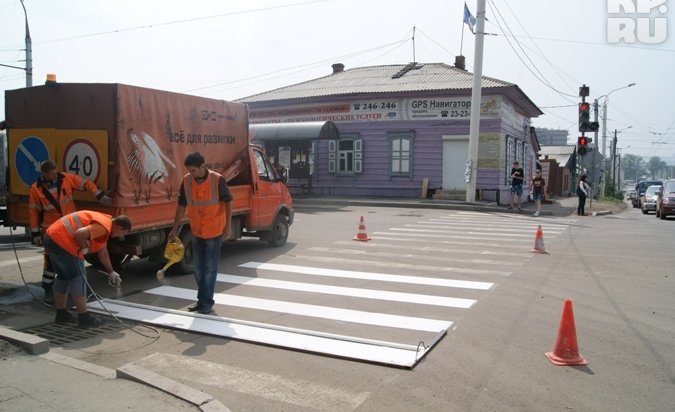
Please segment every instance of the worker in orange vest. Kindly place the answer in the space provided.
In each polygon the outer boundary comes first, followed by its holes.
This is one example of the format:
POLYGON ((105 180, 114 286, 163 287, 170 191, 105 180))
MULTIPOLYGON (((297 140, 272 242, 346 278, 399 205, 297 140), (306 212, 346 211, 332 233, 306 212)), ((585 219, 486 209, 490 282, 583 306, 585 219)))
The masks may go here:
POLYGON ((63 216, 49 227, 44 238, 44 244, 46 252, 56 273, 56 278, 54 284, 54 305, 57 311, 55 319, 56 323, 75 322, 75 318, 66 308, 68 293, 74 302, 78 314, 77 318, 78 326, 84 328, 95 326, 99 326, 102 322, 87 312, 86 299, 87 283, 84 262, 84 256, 89 253, 96 253, 99 260, 108 275, 110 284, 116 287, 121 287, 121 276, 113 270, 107 250, 107 242, 110 237, 121 237, 127 234, 131 228, 131 222, 128 216, 122 215, 114 217, 103 213, 86 210, 82 210, 63 216))
POLYGON ((215 285, 220 255, 220 251, 223 239, 230 239, 231 209, 232 197, 224 177, 218 173, 206 168, 204 157, 198 152, 192 152, 186 158, 184 163, 189 173, 184 175, 180 190, 177 209, 173 226, 167 237, 171 240, 176 237, 177 229, 186 212, 190 222, 190 229, 194 237, 192 247, 195 277, 198 289, 198 301, 187 308, 191 312, 196 311, 203 314, 207 314, 213 312, 215 285))
MULTIPOLYGON (((58 172, 56 163, 50 159, 41 163, 41 175, 31 186, 29 190, 29 215, 30 231, 34 245, 41 246, 46 229, 54 222, 60 218, 76 210, 73 198, 73 191, 88 191, 95 195, 102 205, 108 207, 112 205, 112 200, 92 182, 74 174, 58 172)), ((49 260, 45 254, 43 269, 42 286, 45 292, 44 302, 53 304, 52 287, 54 280, 54 272, 50 265, 49 260)))

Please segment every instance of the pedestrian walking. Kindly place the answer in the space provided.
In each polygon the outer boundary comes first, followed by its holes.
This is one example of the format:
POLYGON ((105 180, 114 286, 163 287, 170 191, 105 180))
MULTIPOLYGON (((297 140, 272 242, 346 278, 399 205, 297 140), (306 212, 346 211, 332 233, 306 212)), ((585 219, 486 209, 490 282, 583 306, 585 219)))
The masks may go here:
MULTIPOLYGON (((61 217, 76 211, 76 207, 73 198, 73 191, 90 191, 101 204, 107 207, 112 205, 112 199, 96 186, 93 182, 71 173, 58 172, 56 163, 52 160, 47 160, 41 163, 41 174, 35 182, 29 187, 29 198, 28 202, 30 231, 33 243, 38 246, 42 246, 45 233, 48 227, 61 217)), ((45 253, 43 266, 42 285, 44 292, 44 302, 50 304, 54 303, 52 288, 54 281, 54 271, 46 254, 45 253)))
POLYGON ((230 239, 231 207, 232 196, 222 175, 205 167, 204 158, 199 152, 192 152, 185 159, 184 164, 188 171, 184 176, 180 188, 178 200, 178 205, 173 226, 168 235, 169 241, 176 237, 178 227, 186 213, 189 219, 189 226, 193 236, 192 251, 195 278, 198 290, 197 302, 188 307, 189 311, 207 314, 213 311, 216 276, 220 259, 220 251, 223 239, 230 239))
POLYGON ((127 234, 131 228, 131 222, 128 216, 122 215, 114 217, 103 213, 87 210, 74 212, 60 218, 47 229, 44 241, 46 253, 56 274, 53 289, 56 312, 55 323, 65 323, 75 321, 75 317, 66 310, 68 293, 76 306, 77 314, 77 323, 80 328, 99 326, 102 322, 94 317, 87 311, 86 300, 87 283, 84 262, 84 256, 89 253, 96 253, 99 260, 108 275, 110 283, 119 287, 121 283, 121 277, 112 267, 106 246, 110 237, 121 237, 127 234))
POLYGON ((577 215, 582 216, 586 216, 585 209, 585 205, 588 193, 590 186, 586 183, 587 177, 586 175, 582 175, 579 181, 577 188, 578 202, 577 215))
POLYGON ((539 216, 541 211, 541 204, 542 200, 546 197, 546 182, 542 175, 541 169, 537 169, 535 175, 531 180, 530 185, 530 190, 533 196, 536 206, 536 210, 533 216, 539 216))
POLYGON ((511 174, 511 200, 510 205, 507 209, 513 209, 514 205, 514 199, 518 210, 521 210, 521 199, 523 191, 522 188, 524 180, 524 172, 522 168, 520 168, 518 161, 514 161, 512 165, 511 174))

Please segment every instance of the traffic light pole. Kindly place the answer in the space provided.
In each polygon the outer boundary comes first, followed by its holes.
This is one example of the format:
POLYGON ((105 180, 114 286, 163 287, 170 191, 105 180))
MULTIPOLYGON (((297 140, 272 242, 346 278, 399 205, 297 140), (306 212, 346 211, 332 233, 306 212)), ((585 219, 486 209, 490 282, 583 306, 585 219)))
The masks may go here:
MULTIPOLYGON (((597 129, 594 133, 594 137, 596 144, 596 149, 593 155, 593 165, 594 171, 597 166, 596 159, 596 153, 600 148, 598 137, 598 133, 597 129)), ((603 144, 601 160, 602 165, 601 169, 604 169, 604 157, 605 151, 604 149, 606 129, 606 119, 603 118, 603 144)), ((598 116, 599 108, 598 99, 594 99, 594 111, 595 109, 594 117, 594 121, 598 123, 599 114, 598 116)), ((597 193, 604 195, 604 182, 598 182, 599 189, 597 193)), ((604 116, 604 110, 603 113, 604 116)))

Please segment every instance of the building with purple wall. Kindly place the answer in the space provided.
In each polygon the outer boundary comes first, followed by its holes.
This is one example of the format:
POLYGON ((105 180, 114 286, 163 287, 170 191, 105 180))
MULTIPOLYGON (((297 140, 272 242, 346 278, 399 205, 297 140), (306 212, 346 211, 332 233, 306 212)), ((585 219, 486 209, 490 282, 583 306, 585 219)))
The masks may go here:
MULTIPOLYGON (((429 192, 465 193, 464 169, 468 151, 471 90, 473 74, 442 63, 412 63, 407 65, 394 65, 363 67, 345 70, 343 65, 335 64, 331 75, 251 96, 240 100, 248 104, 250 124, 332 121, 339 130, 340 138, 331 140, 302 139, 286 136, 261 142, 274 162, 290 168, 290 184, 310 185, 314 194, 401 197, 420 197, 424 181, 428 181, 429 192)), ((477 186, 478 198, 508 202, 509 177, 512 161, 519 160, 529 178, 535 170, 538 146, 530 119, 543 114, 517 85, 483 76, 477 186)))

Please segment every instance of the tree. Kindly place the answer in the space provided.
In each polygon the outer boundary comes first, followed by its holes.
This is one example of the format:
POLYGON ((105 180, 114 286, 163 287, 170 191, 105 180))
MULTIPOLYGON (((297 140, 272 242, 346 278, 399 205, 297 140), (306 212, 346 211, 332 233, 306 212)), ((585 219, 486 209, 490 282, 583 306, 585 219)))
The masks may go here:
POLYGON ((652 179, 655 179, 658 173, 662 171, 667 167, 667 163, 657 156, 653 156, 648 160, 646 167, 649 171, 651 175, 652 179))
POLYGON ((625 154, 621 160, 621 165, 624 170, 624 175, 626 179, 631 179, 635 178, 639 181, 639 177, 645 173, 644 163, 644 159, 639 156, 631 154, 625 154))

